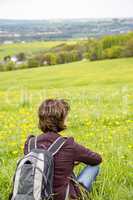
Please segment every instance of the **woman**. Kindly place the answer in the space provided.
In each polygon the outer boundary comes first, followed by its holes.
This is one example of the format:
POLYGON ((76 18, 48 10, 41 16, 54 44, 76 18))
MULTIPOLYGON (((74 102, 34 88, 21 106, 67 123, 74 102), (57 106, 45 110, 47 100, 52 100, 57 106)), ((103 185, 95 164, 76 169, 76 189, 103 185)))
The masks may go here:
MULTIPOLYGON (((79 198, 81 194, 80 195, 80 191, 78 187, 71 178, 73 174, 73 170, 76 163, 82 162, 86 164, 86 165, 90 165, 93 166, 98 165, 102 162, 102 158, 99 154, 94 152, 75 142, 73 137, 64 137, 66 140, 65 144, 64 144, 60 150, 54 157, 54 174, 53 191, 55 195, 55 200, 65 200, 66 198, 67 193, 68 193, 70 198, 75 200, 79 198)), ((39 107, 38 111, 39 123, 39 130, 40 128, 42 132, 43 133, 38 136, 37 143, 37 147, 46 148, 48 148, 57 138, 61 136, 60 132, 67 128, 65 124, 70 108, 69 104, 64 100, 52 99, 48 99, 44 101, 43 101, 39 107)), ((28 150, 28 142, 32 135, 27 138, 28 139, 25 144, 24 153, 27 154, 28 150)))

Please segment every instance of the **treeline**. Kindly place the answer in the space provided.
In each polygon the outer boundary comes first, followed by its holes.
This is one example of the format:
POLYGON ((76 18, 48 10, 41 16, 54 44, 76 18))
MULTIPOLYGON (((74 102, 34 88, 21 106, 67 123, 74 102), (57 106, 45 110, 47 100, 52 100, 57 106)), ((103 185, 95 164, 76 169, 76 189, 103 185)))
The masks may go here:
POLYGON ((98 40, 89 40, 89 49, 86 55, 87 58, 93 61, 93 60, 110 59, 117 58, 128 57, 132 57, 133 55, 133 32, 129 32, 131 33, 120 35, 106 36, 98 40))
POLYGON ((0 65, 0 69, 1 71, 18 69, 26 68, 30 68, 42 66, 48 66, 52 65, 68 63, 82 60, 83 59, 88 59, 91 61, 106 59, 120 58, 125 57, 132 57, 133 55, 133 32, 131 32, 127 34, 117 35, 113 35, 107 36, 97 39, 91 38, 87 40, 81 41, 79 41, 75 44, 70 44, 64 43, 53 48, 29 56, 24 53, 19 53, 15 56, 16 60, 15 62, 9 57, 11 56, 6 56, 3 61, 0 65))

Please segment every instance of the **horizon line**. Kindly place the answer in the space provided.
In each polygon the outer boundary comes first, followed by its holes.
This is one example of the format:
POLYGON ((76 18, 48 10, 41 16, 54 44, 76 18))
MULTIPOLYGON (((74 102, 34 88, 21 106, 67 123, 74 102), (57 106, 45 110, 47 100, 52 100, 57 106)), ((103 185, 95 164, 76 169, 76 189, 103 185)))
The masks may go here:
POLYGON ((37 18, 39 19, 35 18, 0 18, 0 20, 21 20, 19 21, 24 20, 30 21, 33 20, 37 20, 41 21, 42 20, 47 20, 45 21, 50 20, 55 20, 53 21, 58 20, 96 20, 111 19, 133 19, 133 16, 128 16, 130 17, 98 17, 94 18, 96 17, 92 17, 88 18, 90 17, 84 18, 81 17, 77 18, 37 18))

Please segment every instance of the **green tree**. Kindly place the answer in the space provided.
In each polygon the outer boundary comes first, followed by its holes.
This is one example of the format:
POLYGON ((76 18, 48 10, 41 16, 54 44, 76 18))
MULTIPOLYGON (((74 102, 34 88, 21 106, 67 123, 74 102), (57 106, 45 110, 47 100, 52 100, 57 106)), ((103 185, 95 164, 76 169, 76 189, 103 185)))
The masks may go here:
POLYGON ((3 63, 0 63, 0 71, 4 71, 5 69, 5 67, 3 63))
POLYGON ((4 69, 8 71, 14 70, 15 68, 15 63, 11 61, 10 61, 4 65, 4 69))
POLYGON ((102 53, 103 55, 103 50, 101 41, 96 40, 92 40, 89 45, 88 55, 87 53, 86 55, 91 61, 98 60, 102 59, 103 57, 102 53))
POLYGON ((65 52, 62 52, 58 53, 57 61, 59 65, 60 64, 67 63, 67 53, 65 52))
POLYGON ((125 45, 129 38, 129 35, 125 34, 123 35, 118 35, 104 36, 101 40, 103 48, 104 49, 111 48, 113 46, 120 46, 125 45))
POLYGON ((8 56, 5 56, 3 60, 6 62, 9 62, 11 60, 11 56, 7 55, 8 56))
POLYGON ((131 39, 127 42, 127 43, 123 52, 123 56, 126 57, 132 57, 133 55, 133 38, 131 39))
POLYGON ((20 61, 25 61, 26 60, 26 56, 25 53, 21 52, 20 53, 16 55, 16 56, 19 62, 20 61))
POLYGON ((33 58, 30 58, 28 61, 28 67, 30 68, 39 67, 39 63, 37 59, 33 58))
POLYGON ((57 63, 57 55, 54 53, 48 53, 44 55, 43 63, 44 62, 45 62, 49 65, 56 65, 57 63))
POLYGON ((118 58, 122 57, 123 47, 119 46, 113 46, 112 48, 108 48, 103 51, 103 57, 104 59, 107 58, 109 59, 118 58))

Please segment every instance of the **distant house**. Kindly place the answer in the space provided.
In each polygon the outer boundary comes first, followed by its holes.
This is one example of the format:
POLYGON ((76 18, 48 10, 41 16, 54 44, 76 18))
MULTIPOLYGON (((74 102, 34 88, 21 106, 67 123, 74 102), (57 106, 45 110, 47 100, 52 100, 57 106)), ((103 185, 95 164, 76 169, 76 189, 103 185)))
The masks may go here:
POLYGON ((13 41, 5 41, 2 43, 7 44, 13 44, 13 41))
POLYGON ((16 56, 12 56, 11 59, 12 62, 17 63, 18 59, 16 56))
POLYGON ((45 61, 44 60, 43 65, 47 65, 48 63, 49 62, 45 61))

